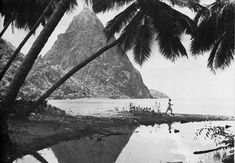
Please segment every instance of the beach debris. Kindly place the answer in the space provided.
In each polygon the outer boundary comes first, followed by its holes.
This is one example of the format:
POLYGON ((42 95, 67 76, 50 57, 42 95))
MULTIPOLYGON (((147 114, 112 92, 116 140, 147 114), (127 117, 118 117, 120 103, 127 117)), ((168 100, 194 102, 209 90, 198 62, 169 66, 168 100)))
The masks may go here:
POLYGON ((231 125, 225 125, 225 127, 226 129, 231 127, 231 125))
POLYGON ((177 129, 174 129, 174 133, 176 133, 181 132, 177 129))
MULTIPOLYGON (((157 109, 157 111, 154 110, 154 106, 153 108, 149 107, 146 107, 136 106, 132 104, 134 103, 130 103, 129 106, 129 112, 134 115, 140 115, 144 116, 142 115, 146 116, 159 115, 159 116, 162 115, 161 110, 160 112, 160 107, 156 107, 157 109)), ((161 105, 156 105, 159 106, 161 105)))

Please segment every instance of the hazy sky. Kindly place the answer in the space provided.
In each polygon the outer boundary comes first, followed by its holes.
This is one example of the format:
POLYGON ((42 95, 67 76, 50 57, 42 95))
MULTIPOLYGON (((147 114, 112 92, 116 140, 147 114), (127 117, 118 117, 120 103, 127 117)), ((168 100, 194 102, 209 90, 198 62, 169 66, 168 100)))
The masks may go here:
MULTIPOLYGON (((144 63, 142 67, 140 67, 135 63, 133 61, 132 57, 131 52, 127 52, 134 66, 139 70, 142 75, 144 82, 148 88, 152 88, 163 92, 167 94, 173 98, 203 98, 208 99, 229 98, 234 101, 235 97, 235 68, 234 63, 228 68, 222 71, 219 71, 215 74, 210 71, 207 66, 208 53, 197 57, 181 58, 177 60, 173 63, 169 61, 162 57, 156 44, 152 49, 152 54, 148 61, 144 63)), ((43 55, 48 51, 53 44, 56 39, 58 34, 64 32, 68 26, 71 21, 73 16, 79 13, 80 9, 76 9, 78 10, 74 10, 72 14, 66 14, 60 22, 53 33, 46 45, 43 49, 41 53, 43 55)), ((15 29, 13 34, 10 26, 3 37, 3 38, 10 42, 15 46, 17 46, 27 33, 27 32, 20 30, 15 29)), ((116 13, 120 12, 117 10, 107 14, 99 14, 98 16, 104 25, 108 20, 110 20, 116 13)), ((39 28, 37 31, 35 36, 31 37, 27 43, 22 50, 22 53, 26 54, 42 28, 39 28)), ((190 36, 182 36, 183 43, 187 49, 189 49, 190 41, 190 36)), ((194 15, 188 9, 176 8, 185 13, 191 17, 194 15)), ((2 17, 0 23, 2 29, 2 17)), ((190 55, 190 52, 187 53, 190 55)))

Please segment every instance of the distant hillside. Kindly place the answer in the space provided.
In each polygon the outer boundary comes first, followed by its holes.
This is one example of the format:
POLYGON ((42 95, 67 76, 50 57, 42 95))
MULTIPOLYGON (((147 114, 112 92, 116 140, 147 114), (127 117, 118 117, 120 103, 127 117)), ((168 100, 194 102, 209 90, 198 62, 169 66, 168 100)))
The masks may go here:
POLYGON ((151 94, 153 97, 154 98, 156 99, 161 98, 169 98, 166 94, 153 89, 149 89, 151 94))
MULTIPOLYGON (((35 99, 41 95, 46 90, 51 87, 53 83, 54 83, 65 74, 63 70, 57 66, 53 66, 39 57, 36 62, 35 65, 28 76, 24 85, 21 89, 19 94, 17 96, 26 99, 35 99)), ((62 86, 51 95, 52 98, 64 98, 66 94, 66 98, 74 97, 73 93, 77 94, 78 98, 80 96, 88 96, 88 92, 85 87, 80 87, 78 83, 72 77, 66 81, 62 86)), ((16 59, 13 63, 13 64, 7 72, 3 79, 0 83, 0 93, 2 94, 8 86, 16 70, 20 65, 23 59, 23 55, 21 52, 16 59)), ((6 63, 10 56, 14 52, 15 48, 8 42, 5 41, 0 38, 0 72, 6 63)))

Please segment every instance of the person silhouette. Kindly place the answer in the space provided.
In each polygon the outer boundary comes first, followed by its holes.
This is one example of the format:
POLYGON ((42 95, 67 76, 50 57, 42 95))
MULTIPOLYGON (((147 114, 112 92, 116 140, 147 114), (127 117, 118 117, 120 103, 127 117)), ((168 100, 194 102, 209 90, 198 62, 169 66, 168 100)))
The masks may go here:
POLYGON ((169 122, 168 124, 167 122, 168 128, 168 132, 171 133, 172 126, 173 122, 169 122))
POLYGON ((171 99, 169 99, 168 104, 167 110, 166 111, 166 115, 169 110, 173 116, 174 115, 172 111, 172 107, 170 107, 174 104, 171 103, 171 99))

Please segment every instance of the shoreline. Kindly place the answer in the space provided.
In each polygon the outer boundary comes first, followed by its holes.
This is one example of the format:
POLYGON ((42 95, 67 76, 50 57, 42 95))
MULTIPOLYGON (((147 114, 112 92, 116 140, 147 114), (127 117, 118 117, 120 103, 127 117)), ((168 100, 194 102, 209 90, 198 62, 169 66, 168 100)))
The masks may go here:
POLYGON ((83 116, 78 117, 67 115, 53 115, 39 114, 30 117, 29 120, 20 120, 13 117, 9 119, 9 126, 10 136, 12 140, 16 145, 14 150, 6 156, 12 161, 16 160, 15 159, 39 150, 49 147, 63 141, 66 141, 74 139, 78 139, 91 136, 95 134, 102 135, 105 133, 108 135, 118 135, 124 133, 119 133, 115 132, 115 128, 122 126, 131 126, 136 127, 139 125, 150 125, 166 123, 172 123, 176 122, 185 123, 189 122, 210 121, 235 121, 234 117, 230 116, 207 115, 193 114, 177 114, 173 115, 139 116, 140 115, 134 116, 129 113, 131 112, 123 112, 122 114, 116 117, 105 117, 83 116))

